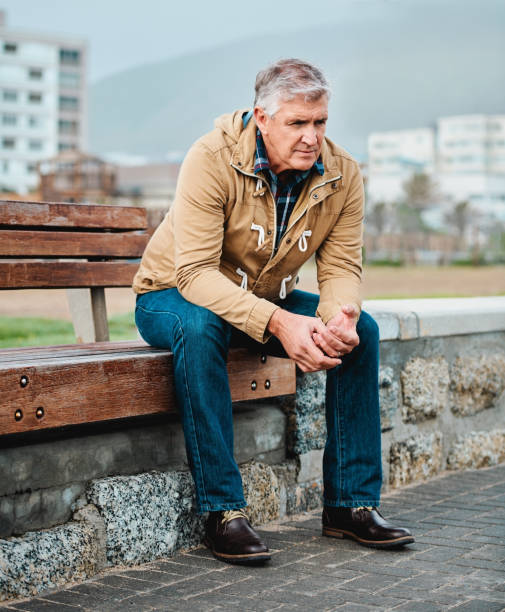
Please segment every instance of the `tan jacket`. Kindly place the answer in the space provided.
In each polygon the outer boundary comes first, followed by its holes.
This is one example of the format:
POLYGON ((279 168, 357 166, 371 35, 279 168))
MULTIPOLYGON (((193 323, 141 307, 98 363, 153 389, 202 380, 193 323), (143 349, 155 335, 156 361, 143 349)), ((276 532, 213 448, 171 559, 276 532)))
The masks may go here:
POLYGON ((273 255, 276 227, 276 209, 270 189, 253 172, 256 143, 256 126, 252 119, 244 129, 242 121, 243 110, 216 119, 216 128, 193 144, 182 165, 173 206, 153 235, 145 251, 133 284, 136 293, 175 287, 189 301, 209 309, 258 341, 265 342, 269 336, 266 328, 272 314, 282 303, 283 297, 294 289, 299 268, 315 253, 320 294, 318 314, 325 323, 338 313, 342 304, 353 303, 361 307, 360 292, 363 204, 363 184, 358 165, 347 153, 327 139, 323 142, 322 155, 325 171, 323 177, 312 171, 303 188, 277 252, 273 255))

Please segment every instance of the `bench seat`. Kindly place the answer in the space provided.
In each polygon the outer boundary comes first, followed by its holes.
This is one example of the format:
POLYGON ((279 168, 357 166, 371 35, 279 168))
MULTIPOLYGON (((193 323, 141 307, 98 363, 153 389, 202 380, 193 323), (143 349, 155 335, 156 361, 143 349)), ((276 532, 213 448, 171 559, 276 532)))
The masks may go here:
MULTIPOLYGON (((176 412, 173 383, 172 354, 166 350, 152 348, 140 340, 128 342, 101 342, 88 344, 0 350, 0 392, 2 399, 0 407, 0 433, 8 434, 143 415, 176 412)), ((244 349, 232 349, 229 354, 228 367, 230 385, 233 402, 290 394, 295 392, 295 365, 290 360, 253 354, 244 349)))

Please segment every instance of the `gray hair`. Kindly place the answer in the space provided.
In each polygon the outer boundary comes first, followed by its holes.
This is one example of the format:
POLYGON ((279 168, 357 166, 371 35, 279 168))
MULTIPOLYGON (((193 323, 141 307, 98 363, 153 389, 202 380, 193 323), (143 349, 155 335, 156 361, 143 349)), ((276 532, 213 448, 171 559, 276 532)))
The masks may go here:
POLYGON ((254 106, 262 107, 268 115, 272 116, 278 111, 281 100, 288 101, 299 95, 303 95, 306 101, 315 101, 324 95, 329 97, 331 92, 329 85, 321 70, 308 62, 293 58, 279 60, 258 73, 255 84, 255 94, 254 106))

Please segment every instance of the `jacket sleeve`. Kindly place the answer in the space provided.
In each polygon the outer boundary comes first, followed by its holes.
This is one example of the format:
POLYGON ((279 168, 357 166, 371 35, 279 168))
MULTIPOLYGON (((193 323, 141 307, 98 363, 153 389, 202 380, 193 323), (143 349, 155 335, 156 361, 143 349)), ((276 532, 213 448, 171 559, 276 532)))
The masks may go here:
POLYGON ((202 144, 196 143, 188 153, 180 171, 174 205, 175 262, 177 288, 184 298, 197 305, 207 308, 259 342, 265 342, 270 337, 266 329, 271 316, 278 306, 238 287, 220 271, 225 219, 224 208, 228 196, 226 183, 220 169, 221 161, 202 144))
POLYGON ((364 196, 363 182, 359 168, 356 164, 350 180, 345 202, 341 212, 332 229, 316 253, 317 275, 320 294, 320 299, 317 313, 325 324, 338 313, 343 305, 352 303, 361 311, 361 290, 364 196))

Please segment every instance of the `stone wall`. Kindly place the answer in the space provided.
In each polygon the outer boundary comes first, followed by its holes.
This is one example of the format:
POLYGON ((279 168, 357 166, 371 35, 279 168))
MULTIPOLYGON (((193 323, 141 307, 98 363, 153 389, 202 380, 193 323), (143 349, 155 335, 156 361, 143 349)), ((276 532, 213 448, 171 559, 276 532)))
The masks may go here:
MULTIPOLYGON (((93 575, 108 565, 129 565, 172 554, 176 550, 200 543, 204 524, 194 511, 193 485, 187 467, 180 425, 175 419, 157 418, 26 436, 9 436, 0 451, 0 600, 33 594, 93 575)), ((381 365, 379 377, 381 408, 384 487, 399 487, 433 477, 445 470, 477 468, 505 461, 505 297, 473 300, 426 300, 370 302, 366 306, 379 323, 381 335, 381 365)), ((321 462, 325 438, 324 403, 325 373, 297 374, 297 395, 255 405, 246 403, 235 406, 235 452, 241 467, 249 514, 256 525, 290 514, 320 507, 322 488, 321 462)))

